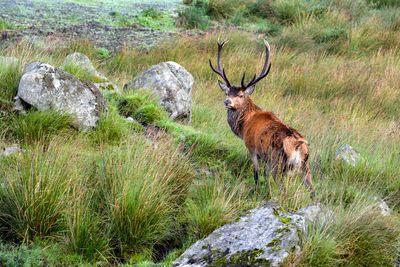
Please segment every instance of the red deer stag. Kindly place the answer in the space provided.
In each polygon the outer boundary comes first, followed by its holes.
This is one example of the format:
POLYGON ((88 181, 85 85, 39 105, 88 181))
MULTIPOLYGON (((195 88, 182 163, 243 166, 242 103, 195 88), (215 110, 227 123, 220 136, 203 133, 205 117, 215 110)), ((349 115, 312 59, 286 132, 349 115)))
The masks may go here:
POLYGON ((213 71, 219 75, 225 82, 218 80, 219 86, 226 94, 226 99, 223 103, 227 109, 227 121, 233 133, 243 140, 249 152, 253 166, 255 183, 258 184, 259 162, 260 158, 266 163, 264 173, 265 176, 268 167, 276 182, 277 176, 287 175, 291 177, 297 172, 303 177, 303 181, 313 197, 314 191, 312 184, 312 178, 308 161, 309 153, 306 140, 300 132, 280 120, 276 115, 271 112, 264 111, 254 104, 249 96, 254 92, 255 84, 267 76, 270 70, 271 64, 267 65, 270 51, 270 45, 264 40, 266 51, 266 55, 265 62, 260 75, 256 79, 256 75, 245 85, 245 72, 241 81, 241 86, 235 86, 230 83, 226 75, 225 70, 221 68, 220 60, 222 47, 228 42, 218 43, 218 56, 217 61, 218 71, 214 68, 210 60, 210 65, 213 71))

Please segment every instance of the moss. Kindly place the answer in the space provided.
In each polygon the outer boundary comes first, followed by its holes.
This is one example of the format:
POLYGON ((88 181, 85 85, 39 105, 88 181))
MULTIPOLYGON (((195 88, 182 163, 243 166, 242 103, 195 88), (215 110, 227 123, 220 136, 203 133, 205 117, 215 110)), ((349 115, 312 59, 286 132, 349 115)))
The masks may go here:
POLYGON ((133 115, 134 118, 139 121, 143 123, 151 123, 159 120, 163 117, 163 113, 162 109, 158 106, 152 104, 148 104, 139 108, 133 115))
POLYGON ((279 212, 280 211, 284 211, 282 207, 278 208, 280 209, 274 209, 274 215, 283 223, 287 225, 290 225, 291 219, 292 218, 286 218, 280 215, 279 212))
POLYGON ((104 85, 100 85, 100 89, 102 90, 109 91, 113 91, 114 89, 113 85, 109 83, 110 84, 104 85))
POLYGON ((276 238, 274 239, 265 246, 267 247, 275 247, 282 241, 278 238, 276 238))
POLYGON ((256 248, 252 250, 243 251, 239 251, 228 257, 227 256, 229 250, 222 252, 218 249, 214 249, 212 253, 203 258, 209 263, 208 266, 214 266, 216 267, 223 266, 268 266, 271 264, 264 258, 257 258, 265 252, 263 249, 256 248))
POLYGON ((204 245, 203 244, 202 249, 206 249, 210 247, 208 245, 204 245))
POLYGON ((283 227, 285 228, 279 228, 275 230, 275 233, 279 234, 284 232, 288 232, 289 230, 289 228, 287 227, 283 227))

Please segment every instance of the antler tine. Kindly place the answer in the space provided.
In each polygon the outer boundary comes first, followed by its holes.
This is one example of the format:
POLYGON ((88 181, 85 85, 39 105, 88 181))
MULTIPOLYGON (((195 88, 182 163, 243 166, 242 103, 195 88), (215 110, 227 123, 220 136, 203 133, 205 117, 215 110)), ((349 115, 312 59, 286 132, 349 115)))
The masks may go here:
POLYGON ((220 60, 221 54, 221 53, 223 46, 229 41, 224 41, 221 43, 218 42, 218 54, 217 61, 218 71, 216 70, 215 69, 212 64, 211 59, 209 59, 210 67, 211 65, 212 70, 220 76, 221 76, 230 88, 231 85, 227 77, 226 76, 224 69, 221 68, 220 60))
POLYGON ((255 84, 262 79, 267 76, 269 72, 271 67, 271 62, 269 65, 267 70, 267 68, 269 57, 270 50, 270 46, 268 42, 265 40, 264 39, 264 44, 266 48, 266 53, 265 62, 260 75, 256 78, 256 74, 253 79, 243 87, 243 85, 242 83, 242 88, 244 88, 244 89, 255 84))
POLYGON ((245 85, 244 84, 245 76, 245 72, 244 70, 243 76, 241 81, 241 85, 243 89, 245 85))

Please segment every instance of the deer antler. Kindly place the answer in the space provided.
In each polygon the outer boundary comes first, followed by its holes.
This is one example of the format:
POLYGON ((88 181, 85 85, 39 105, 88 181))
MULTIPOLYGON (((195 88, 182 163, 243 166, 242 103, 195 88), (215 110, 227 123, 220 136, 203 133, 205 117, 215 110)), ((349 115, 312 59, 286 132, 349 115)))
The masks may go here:
POLYGON ((255 84, 262 79, 267 76, 269 72, 271 67, 271 62, 269 65, 267 70, 267 68, 268 58, 269 60, 270 46, 269 44, 265 39, 264 42, 266 49, 266 56, 264 65, 260 75, 256 78, 256 75, 254 75, 254 76, 250 82, 246 84, 244 84, 245 75, 245 71, 244 73, 241 81, 241 85, 243 90, 255 84))
POLYGON ((220 76, 226 83, 228 87, 231 87, 231 85, 227 77, 226 76, 224 69, 221 69, 220 61, 221 51, 223 47, 228 41, 224 41, 221 43, 218 42, 218 57, 217 59, 218 71, 216 70, 215 69, 212 64, 211 59, 209 59, 210 67, 211 65, 212 70, 220 76))

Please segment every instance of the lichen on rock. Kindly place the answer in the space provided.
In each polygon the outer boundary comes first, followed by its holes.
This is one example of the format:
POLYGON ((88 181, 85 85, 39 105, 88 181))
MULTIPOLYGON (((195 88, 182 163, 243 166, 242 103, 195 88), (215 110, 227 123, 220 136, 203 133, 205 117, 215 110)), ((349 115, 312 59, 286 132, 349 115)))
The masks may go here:
POLYGON ((265 266, 279 266, 289 254, 290 251, 299 251, 299 246, 300 238, 299 234, 306 229, 306 224, 308 220, 316 220, 321 214, 326 212, 322 205, 317 203, 299 211, 298 213, 290 213, 285 211, 275 203, 270 202, 261 205, 254 209, 250 210, 243 216, 231 223, 227 224, 216 230, 203 240, 198 241, 187 250, 174 262, 174 266, 265 266))

